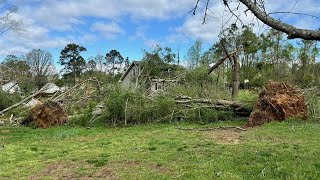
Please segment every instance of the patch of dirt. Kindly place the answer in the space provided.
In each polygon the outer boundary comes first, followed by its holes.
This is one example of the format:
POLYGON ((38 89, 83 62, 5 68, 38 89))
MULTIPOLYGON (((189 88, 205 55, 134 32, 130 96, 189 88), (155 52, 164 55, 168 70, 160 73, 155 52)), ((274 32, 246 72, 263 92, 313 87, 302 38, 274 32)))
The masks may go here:
POLYGON ((39 180, 48 178, 53 179, 61 179, 65 180, 74 179, 80 179, 84 180, 99 179, 114 180, 118 179, 115 175, 112 170, 106 167, 103 167, 97 170, 91 164, 84 162, 71 162, 67 161, 69 162, 58 162, 49 164, 43 171, 38 174, 29 177, 29 180, 39 180))
POLYGON ((4 129, 6 130, 1 130, 1 133, 8 133, 12 132, 8 129, 4 129))
POLYGON ((110 168, 106 167, 104 167, 100 169, 94 174, 93 178, 96 179, 96 178, 103 179, 115 180, 119 178, 116 178, 113 172, 110 168))
POLYGON ((241 131, 233 129, 218 129, 211 131, 207 131, 201 132, 203 137, 213 139, 218 142, 216 143, 230 145, 236 144, 239 144, 241 141, 240 136, 241 138, 241 131))
POLYGON ((148 163, 137 161, 122 161, 118 162, 113 162, 110 164, 115 165, 116 165, 117 168, 124 169, 139 167, 142 167, 147 168, 160 173, 169 173, 174 172, 171 169, 160 164, 152 163, 148 163))
POLYGON ((282 121, 290 117, 300 117, 306 119, 308 110, 306 104, 304 95, 295 87, 289 84, 269 81, 266 87, 260 92, 258 100, 256 104, 255 109, 250 116, 248 122, 246 126, 248 127, 252 127, 264 124, 274 120, 282 121))
POLYGON ((51 179, 61 179, 65 180, 74 179, 89 180, 94 179, 115 180, 120 179, 116 176, 116 172, 123 171, 135 171, 140 168, 145 168, 155 172, 162 173, 173 173, 173 170, 169 168, 159 164, 136 161, 114 161, 108 162, 108 164, 102 167, 95 167, 91 164, 84 161, 77 161, 79 162, 71 161, 63 161, 61 162, 57 162, 49 164, 44 170, 37 174, 33 175, 28 178, 30 180, 39 180, 48 178, 51 179))

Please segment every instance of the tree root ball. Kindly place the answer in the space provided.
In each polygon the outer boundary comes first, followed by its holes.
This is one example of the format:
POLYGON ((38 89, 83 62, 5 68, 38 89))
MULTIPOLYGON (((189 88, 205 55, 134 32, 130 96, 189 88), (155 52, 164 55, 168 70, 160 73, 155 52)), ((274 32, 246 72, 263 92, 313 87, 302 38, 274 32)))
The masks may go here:
POLYGON ((59 103, 50 101, 48 101, 42 104, 39 104, 32 108, 28 117, 25 124, 29 123, 33 123, 39 128, 46 128, 57 125, 61 125, 67 122, 68 121, 68 117, 66 113, 59 103))
POLYGON ((247 126, 251 127, 261 125, 265 123, 272 121, 270 120, 275 120, 282 121, 290 117, 297 117, 305 119, 307 118, 307 107, 304 95, 295 87, 289 84, 269 81, 266 87, 260 92, 258 100, 256 104, 255 109, 251 114, 247 126))

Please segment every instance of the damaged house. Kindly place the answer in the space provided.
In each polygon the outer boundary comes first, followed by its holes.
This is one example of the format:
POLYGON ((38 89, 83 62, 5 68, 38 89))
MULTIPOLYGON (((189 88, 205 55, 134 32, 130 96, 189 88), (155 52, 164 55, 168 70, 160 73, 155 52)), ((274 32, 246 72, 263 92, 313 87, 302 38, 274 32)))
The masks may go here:
POLYGON ((150 93, 154 93, 165 90, 167 87, 172 86, 179 84, 179 79, 176 75, 176 72, 183 69, 186 69, 182 66, 176 65, 163 63, 159 66, 151 65, 147 62, 139 61, 133 61, 131 64, 121 77, 119 81, 122 87, 129 88, 135 88, 142 87, 146 89, 150 93))
POLYGON ((22 93, 22 92, 18 84, 18 82, 14 81, 10 81, 12 82, 9 82, 1 86, 2 90, 2 91, 6 92, 10 94, 17 93, 21 95, 22 93))

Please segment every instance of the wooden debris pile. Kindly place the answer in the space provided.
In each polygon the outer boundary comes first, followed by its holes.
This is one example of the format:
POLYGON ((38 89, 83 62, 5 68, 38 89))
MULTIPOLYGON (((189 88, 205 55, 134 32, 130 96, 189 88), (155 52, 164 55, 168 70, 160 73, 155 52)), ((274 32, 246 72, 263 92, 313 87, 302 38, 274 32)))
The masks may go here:
POLYGON ((298 117, 306 119, 307 117, 307 107, 304 96, 301 91, 289 84, 269 81, 266 87, 260 92, 258 100, 256 104, 255 109, 250 116, 247 126, 252 126, 250 127, 261 125, 270 121, 275 120, 282 121, 290 117, 298 117))
POLYGON ((27 124, 34 123, 36 127, 41 128, 47 128, 56 125, 61 125, 67 122, 68 120, 68 116, 64 110, 59 103, 52 101, 48 101, 44 103, 36 105, 36 106, 31 109, 29 115, 25 121, 24 120, 23 124, 27 124))

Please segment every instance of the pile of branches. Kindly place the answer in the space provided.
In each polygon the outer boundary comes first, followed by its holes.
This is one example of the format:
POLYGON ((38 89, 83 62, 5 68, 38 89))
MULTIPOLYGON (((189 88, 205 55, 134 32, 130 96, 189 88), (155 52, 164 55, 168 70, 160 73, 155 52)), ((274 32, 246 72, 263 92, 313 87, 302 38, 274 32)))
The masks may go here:
POLYGON ((260 92, 258 101, 257 101, 254 112, 250 116, 247 126, 252 126, 250 127, 261 125, 270 121, 275 120, 282 121, 290 117, 299 117, 305 119, 307 118, 307 107, 303 93, 295 87, 289 84, 281 82, 277 82, 269 81, 266 87, 260 92))
POLYGON ((72 87, 63 92, 59 92, 59 93, 53 95, 49 100, 51 101, 58 102, 62 104, 66 110, 73 106, 78 106, 81 108, 86 108, 86 107, 90 100, 96 99, 100 99, 96 96, 98 96, 101 94, 100 90, 101 90, 100 86, 101 82, 94 78, 91 78, 76 84, 72 87))

